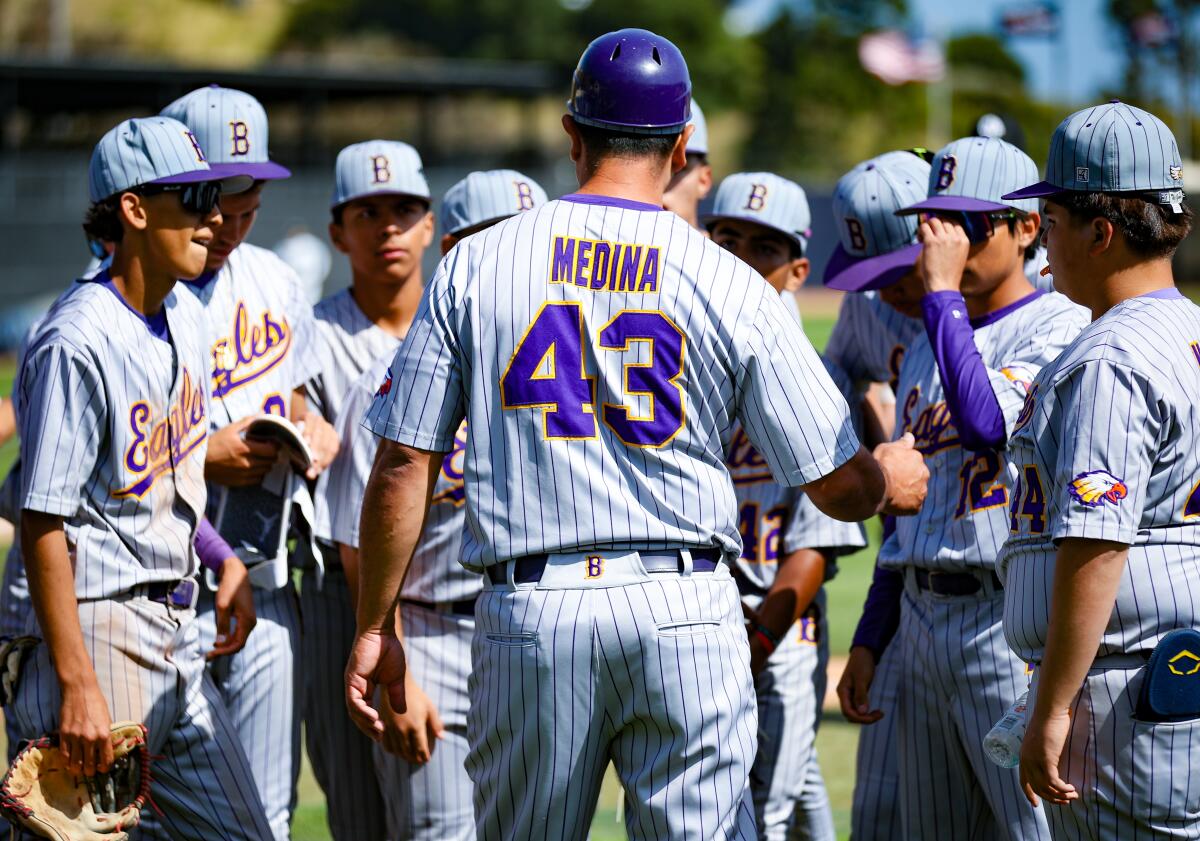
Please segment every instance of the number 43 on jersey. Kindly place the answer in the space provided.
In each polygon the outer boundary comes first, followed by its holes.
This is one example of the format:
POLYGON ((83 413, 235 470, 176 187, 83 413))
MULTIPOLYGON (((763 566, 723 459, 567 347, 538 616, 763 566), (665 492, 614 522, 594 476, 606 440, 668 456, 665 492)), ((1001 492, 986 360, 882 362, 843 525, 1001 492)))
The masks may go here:
MULTIPOLYGON (((591 344, 585 334, 582 305, 571 302, 546 302, 521 338, 500 381, 502 405, 505 410, 540 408, 546 440, 588 440, 598 437, 595 377, 588 376, 585 355, 591 344)), ((685 423, 684 392, 679 380, 683 375, 686 338, 676 324, 660 311, 624 309, 598 331, 596 346, 606 352, 629 352, 637 341, 648 345, 650 362, 629 362, 623 366, 623 392, 648 399, 649 411, 642 417, 624 403, 605 402, 599 406, 599 418, 626 446, 662 447, 677 435, 685 423)))

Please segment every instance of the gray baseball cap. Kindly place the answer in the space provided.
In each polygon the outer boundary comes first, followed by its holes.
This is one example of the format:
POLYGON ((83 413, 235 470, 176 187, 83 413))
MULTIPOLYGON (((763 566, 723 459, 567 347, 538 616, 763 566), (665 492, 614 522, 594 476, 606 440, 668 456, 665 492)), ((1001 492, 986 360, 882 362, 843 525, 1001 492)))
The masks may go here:
POLYGON ((372 195, 388 194, 412 196, 431 203, 431 194, 423 172, 423 166, 419 153, 411 145, 399 141, 371 140, 346 146, 339 152, 335 167, 335 187, 330 206, 335 208, 352 200, 372 195))
POLYGON ((1017 147, 1003 140, 987 137, 966 137, 954 141, 936 153, 930 171, 927 196, 900 212, 907 213, 939 211, 986 212, 1013 210, 1036 212, 1038 208, 1036 199, 1012 198, 1007 195, 1038 176, 1037 166, 1029 156, 1017 147))
POLYGON ((151 184, 178 184, 220 180, 219 176, 212 171, 199 142, 187 126, 177 120, 158 116, 125 120, 106 133, 94 148, 89 165, 89 194, 92 201, 97 202, 140 185, 151 184))
POLYGON ((179 120, 191 129, 206 152, 211 168, 219 177, 248 176, 256 180, 273 180, 291 177, 290 170, 268 159, 268 124, 265 110, 255 97, 238 90, 212 85, 189 92, 163 109, 162 115, 179 120))
POLYGON ((736 219, 756 223, 779 232, 797 245, 803 254, 811 232, 811 214, 805 191, 798 184, 775 174, 766 172, 744 172, 728 176, 720 184, 710 212, 704 215, 702 222, 708 228, 721 219, 736 219))
POLYGON ((1039 198, 1069 191, 1111 193, 1139 192, 1152 194, 1159 203, 1178 207, 1182 201, 1183 177, 1182 162, 1174 135, 1160 119, 1148 112, 1116 100, 1081 110, 1064 119, 1054 132, 1047 161, 1045 180, 1015 190, 1005 198, 1039 198))
POLYGON ((892 151, 860 163, 838 180, 832 199, 834 219, 840 240, 825 269, 823 281, 827 287, 844 291, 857 292, 886 287, 893 284, 912 268, 922 248, 916 240, 917 220, 916 216, 898 216, 897 211, 924 197, 931 167, 922 157, 908 151, 892 151))
POLYGON ((689 154, 695 154, 708 155, 708 139, 706 119, 694 97, 691 101, 691 113, 690 124, 694 125, 694 131, 687 144, 685 152, 689 154))
POLYGON ((490 222, 494 222, 546 203, 548 199, 544 190, 534 180, 515 170, 501 169, 472 172, 452 186, 445 194, 439 208, 439 222, 443 233, 452 235, 490 222))

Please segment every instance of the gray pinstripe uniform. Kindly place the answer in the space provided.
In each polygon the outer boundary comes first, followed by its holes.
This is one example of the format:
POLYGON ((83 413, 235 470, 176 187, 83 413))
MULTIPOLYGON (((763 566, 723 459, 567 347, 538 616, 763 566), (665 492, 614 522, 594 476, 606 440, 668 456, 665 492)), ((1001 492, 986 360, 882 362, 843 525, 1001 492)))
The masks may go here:
MULTIPOLYGON (((318 367, 310 306, 292 270, 270 251, 245 243, 234 250, 216 276, 204 285, 187 285, 206 308, 211 345, 207 360, 212 401, 211 426, 215 430, 246 417, 266 412, 285 415, 293 393, 318 367)), ((276 590, 254 587, 258 623, 241 652, 211 662, 208 667, 227 704, 251 763, 276 841, 286 841, 295 804, 300 761, 300 709, 302 673, 297 656, 300 619, 297 595, 291 582, 276 590)), ((212 646, 216 633, 213 594, 203 591, 198 605, 202 645, 212 646)), ((225 489, 212 484, 210 507, 225 489)), ((220 532, 223 524, 210 517, 220 532)))
POLYGON ((1070 806, 1045 805, 1055 839, 1200 838, 1200 780, 1194 756, 1200 741, 1200 719, 1160 724, 1139 721, 1133 716, 1146 657, 1163 635, 1176 628, 1200 628, 1200 447, 1200 422, 1195 395, 1200 392, 1200 310, 1173 288, 1122 302, 1090 325, 1035 381, 1009 446, 1009 478, 1016 488, 1008 516, 1012 534, 998 559, 1005 576, 1004 631, 1018 658, 1040 663, 1045 647, 1058 541, 1064 538, 1105 539, 1130 546, 1112 615, 1104 632, 1096 659, 1072 707, 1072 727, 1059 771, 1082 795, 1070 806))
POLYGON ((749 838, 756 834, 746 781, 756 746, 756 717, 738 594, 726 567, 695 573, 686 547, 720 547, 727 556, 740 554, 735 495, 723 458, 736 419, 781 481, 804 485, 850 458, 858 447, 845 404, 799 328, 765 281, 676 216, 648 205, 598 197, 569 197, 526 212, 461 242, 443 261, 392 367, 392 388, 373 405, 366 422, 375 432, 410 446, 448 452, 464 415, 471 425, 464 466, 467 501, 464 564, 516 580, 515 559, 548 552, 540 583, 486 586, 476 612, 467 769, 474 783, 479 838, 578 838, 588 831, 604 768, 611 758, 626 790, 626 827, 636 837, 749 838), (672 571, 650 573, 658 550, 672 571))
MULTIPOLYGON (((879 660, 869 694, 870 708, 883 710, 885 714, 881 721, 860 728, 851 817, 852 834, 856 841, 891 841, 899 836, 898 779, 895 729, 897 721, 896 706, 900 667, 899 646, 890 646, 879 660)), ((897 383, 901 363, 908 345, 924 331, 919 320, 902 315, 883 301, 875 291, 845 295, 825 352, 826 357, 846 371, 859 389, 873 382, 897 383)))
MULTIPOLYGON (((351 455, 355 431, 341 423, 345 400, 353 384, 376 359, 393 353, 401 340, 369 321, 347 288, 320 301, 313 310, 322 359, 319 373, 305 386, 311 405, 340 430, 340 451, 334 463, 318 480, 315 500, 316 534, 325 556, 323 579, 311 563, 303 571, 301 602, 305 632, 302 638, 302 653, 305 664, 305 741, 314 774, 326 797, 328 826, 337 841, 370 841, 387 837, 385 802, 373 770, 373 743, 355 727, 344 711, 342 675, 353 639, 355 620, 345 575, 335 548, 329 509, 335 505, 351 501, 339 498, 350 490, 330 481, 333 474, 346 471, 344 463, 351 455)), ((357 487, 355 504, 359 504, 363 486, 357 487)))
MULTIPOLYGON (((157 755, 152 793, 162 813, 161 824, 173 838, 269 839, 270 830, 236 734, 209 676, 205 675, 195 612, 168 607, 136 593, 139 586, 191 577, 198 570, 191 538, 205 505, 203 466, 208 432, 204 314, 189 293, 174 290, 163 303, 171 337, 166 341, 150 336, 144 320, 104 285, 87 283, 59 303, 48 316, 21 369, 21 506, 62 517, 73 568, 84 640, 114 720, 137 719, 148 726, 151 752, 157 755)), ((56 730, 60 704, 58 683, 46 646, 39 646, 24 669, 16 698, 8 711, 26 739, 56 730)), ((36 631, 36 619, 31 612, 25 631, 36 631)))
MULTIPOLYGON (((1020 789, 1016 769, 1002 769, 985 759, 981 740, 1026 686, 1026 666, 1001 641, 1003 593, 992 586, 990 572, 1007 533, 1008 484, 1003 451, 966 451, 948 408, 932 346, 924 333, 911 343, 901 367, 897 400, 897 433, 912 432, 931 472, 928 496, 918 515, 897 519, 896 530, 880 551, 880 564, 907 572, 898 634, 904 650, 897 725, 902 828, 906 838, 971 837, 982 833, 1014 839, 1048 837, 1043 813, 1030 808, 1020 789), (978 569, 981 589, 971 596, 942 596, 916 586, 916 569, 959 573, 978 569), (940 792, 932 803, 929 792, 940 792)), ((1012 429, 1031 379, 1078 334, 1086 320, 1081 311, 1062 296, 1037 292, 1019 302, 973 322, 975 339, 1008 430, 1012 429)))
MULTIPOLYGON (((758 751, 749 777, 760 839, 783 841, 795 823, 800 838, 835 839, 832 815, 816 755, 815 737, 824 695, 828 650, 825 596, 823 587, 801 619, 786 634, 755 681, 758 710, 758 751), (810 808, 801 808, 808 790, 814 802, 810 808)), ((734 562, 743 603, 756 610, 775 581, 779 560, 800 549, 817 548, 836 553, 867 545, 863 525, 836 521, 819 511, 802 491, 775 483, 766 461, 757 452, 740 426, 736 426, 726 458, 736 490, 743 550, 734 562)), ((827 362, 829 373, 849 401, 854 399, 846 374, 827 362)), ((827 580, 837 573, 835 562, 826 571, 827 580)))
MULTIPOLYGON (((414 766, 376 746, 374 765, 387 809, 388 838, 418 841, 465 841, 475 836, 471 783, 466 773, 467 742, 468 678, 471 668, 471 643, 475 625, 473 616, 450 609, 455 602, 473 602, 482 588, 482 576, 461 566, 459 556, 466 523, 463 466, 467 444, 465 423, 455 435, 453 449, 446 455, 433 494, 433 502, 401 591, 401 611, 409 670, 436 707, 445 727, 445 737, 436 743, 431 760, 423 766, 414 766)), ((380 359, 352 385, 345 397, 338 428, 348 449, 329 472, 331 535, 336 542, 358 549, 363 496, 379 440, 359 423, 387 375, 392 355, 380 359)))

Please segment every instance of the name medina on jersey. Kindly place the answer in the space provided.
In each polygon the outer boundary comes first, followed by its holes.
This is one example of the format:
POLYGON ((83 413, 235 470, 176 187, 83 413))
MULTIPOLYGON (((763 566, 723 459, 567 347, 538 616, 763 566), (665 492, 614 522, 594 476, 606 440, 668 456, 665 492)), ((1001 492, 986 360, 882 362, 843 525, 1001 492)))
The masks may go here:
POLYGON ((913 386, 905 400, 902 415, 903 431, 913 433, 915 440, 915 448, 925 456, 930 456, 945 449, 960 446, 960 439, 947 403, 943 401, 931 404, 923 409, 914 421, 911 414, 919 402, 921 391, 919 386, 913 386))
POLYGON ((596 291, 647 293, 659 292, 660 248, 655 246, 605 241, 566 236, 555 236, 551 251, 549 284, 570 284, 596 291))
POLYGON ((289 351, 293 334, 286 318, 275 318, 269 310, 264 310, 259 323, 252 324, 244 301, 238 301, 229 336, 218 339, 212 346, 212 389, 214 397, 221 397, 265 375, 283 361, 289 351))
POLYGON ((141 498, 149 491, 160 476, 173 470, 206 439, 208 429, 201 382, 194 383, 189 370, 184 367, 179 401, 171 406, 165 417, 156 417, 154 410, 146 400, 133 403, 128 416, 131 440, 124 457, 124 466, 137 478, 130 484, 112 493, 115 498, 141 498))

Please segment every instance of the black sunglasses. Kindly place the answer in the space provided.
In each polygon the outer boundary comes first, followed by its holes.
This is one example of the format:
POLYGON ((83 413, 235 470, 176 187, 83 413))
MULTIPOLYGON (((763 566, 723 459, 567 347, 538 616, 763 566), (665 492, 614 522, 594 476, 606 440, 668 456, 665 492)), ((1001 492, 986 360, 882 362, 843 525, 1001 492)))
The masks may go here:
POLYGON ((926 216, 934 216, 956 222, 962 226, 970 242, 975 243, 984 242, 993 235, 996 223, 1021 218, 1024 214, 1015 210, 986 212, 972 211, 949 211, 935 210, 926 212, 926 216))
POLYGON ((183 184, 153 184, 141 185, 131 191, 144 196, 175 192, 179 193, 180 203, 186 211, 203 217, 208 215, 218 204, 222 185, 217 181, 203 181, 183 184))

